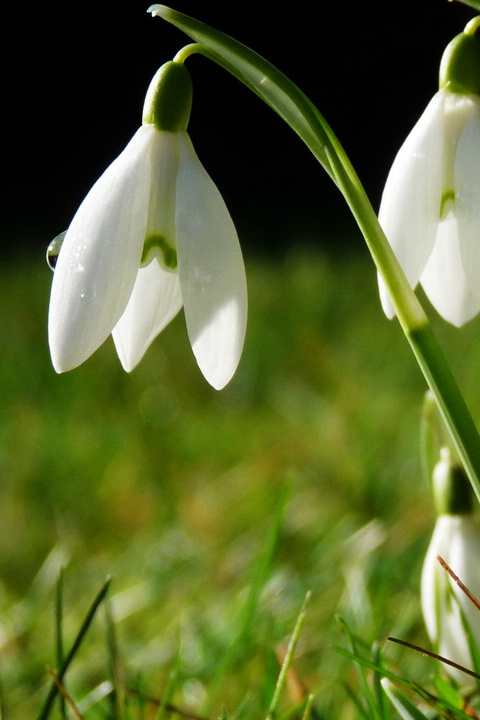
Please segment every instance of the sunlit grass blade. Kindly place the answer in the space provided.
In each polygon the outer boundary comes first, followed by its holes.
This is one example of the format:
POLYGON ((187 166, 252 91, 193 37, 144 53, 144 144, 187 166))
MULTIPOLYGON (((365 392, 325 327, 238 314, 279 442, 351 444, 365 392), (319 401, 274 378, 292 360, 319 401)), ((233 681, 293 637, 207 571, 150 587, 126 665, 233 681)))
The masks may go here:
MULTIPOLYGON (((109 681, 104 681, 92 690, 77 703, 77 707, 83 714, 87 714, 95 706, 100 704, 104 699, 109 698, 113 691, 113 684, 109 681)), ((121 720, 130 720, 130 716, 126 711, 125 717, 121 720)))
MULTIPOLYGON (((91 624, 96 613, 106 596, 112 578, 108 578, 95 598, 90 607, 75 639, 71 649, 65 658, 62 665, 57 674, 58 681, 62 683, 65 674, 71 662, 75 656, 91 624)), ((51 709, 59 691, 57 682, 53 682, 50 689, 43 707, 38 717, 38 720, 46 720, 50 713, 51 709)))
POLYGON ((278 678, 273 696, 267 714, 267 720, 273 720, 277 710, 279 700, 287 679, 287 674, 291 666, 303 623, 305 618, 306 608, 310 597, 310 593, 308 593, 296 622, 278 678))
POLYGON ((399 713, 403 720, 428 720, 428 717, 418 708, 387 678, 383 678, 382 682, 382 686, 392 703, 399 713))
POLYGON ((311 692, 306 698, 305 707, 302 716, 301 720, 314 720, 315 716, 313 703, 314 701, 314 696, 311 692))
MULTIPOLYGON (((353 661, 358 665, 371 669, 379 673, 383 673, 383 676, 410 689, 430 705, 438 712, 447 712, 454 713, 455 720, 472 720, 470 715, 442 698, 435 697, 417 683, 400 676, 390 671, 386 668, 381 667, 354 652, 351 652, 335 645, 334 649, 340 654, 353 661)), ((421 649, 414 646, 410 646, 416 649, 421 649)))

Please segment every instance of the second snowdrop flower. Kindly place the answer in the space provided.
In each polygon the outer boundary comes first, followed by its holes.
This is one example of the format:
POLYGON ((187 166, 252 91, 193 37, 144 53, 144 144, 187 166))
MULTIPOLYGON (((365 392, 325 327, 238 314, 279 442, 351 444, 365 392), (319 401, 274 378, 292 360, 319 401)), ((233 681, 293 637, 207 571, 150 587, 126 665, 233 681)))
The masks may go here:
MULTIPOLYGON (((420 283, 437 311, 448 321, 459 327, 480 312, 480 96, 480 44, 475 35, 480 19, 476 18, 449 44, 443 56, 440 71, 440 88, 411 132, 395 159, 386 183, 379 213, 379 220, 412 288, 420 283)), ((394 307, 381 277, 380 294, 383 308, 388 317, 394 317, 394 307)))
POLYGON ((170 62, 162 66, 152 81, 145 102, 142 125, 125 149, 99 179, 82 203, 65 235, 54 273, 49 314, 49 340, 53 364, 58 373, 70 370, 85 361, 111 333, 122 365, 128 372, 135 367, 152 341, 178 312, 183 304, 190 343, 200 369, 213 387, 220 389, 230 380, 239 362, 245 335, 247 311, 247 295, 244 265, 236 231, 221 195, 199 161, 186 131, 191 109, 191 81, 187 70, 182 63, 170 62))
MULTIPOLYGON (((469 643, 467 627, 480 649, 480 613, 437 560, 437 556, 442 557, 463 583, 476 597, 480 599, 480 530, 473 516, 473 505, 470 485, 463 471, 452 463, 449 451, 445 448, 433 474, 433 492, 435 507, 438 515, 434 531, 423 566, 421 585, 422 607, 426 627, 435 649, 440 655, 469 669, 474 669, 469 643)), ((460 683, 465 684, 469 682, 469 676, 447 665, 444 669, 460 683)))

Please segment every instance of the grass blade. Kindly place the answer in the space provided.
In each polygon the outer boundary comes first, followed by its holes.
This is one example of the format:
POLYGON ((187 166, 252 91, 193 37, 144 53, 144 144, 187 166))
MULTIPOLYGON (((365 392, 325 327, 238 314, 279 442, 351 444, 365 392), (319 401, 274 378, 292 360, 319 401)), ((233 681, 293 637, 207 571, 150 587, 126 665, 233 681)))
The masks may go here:
MULTIPOLYGON (((57 675, 59 682, 62 683, 65 674, 71 662, 76 654, 95 615, 99 607, 104 600, 111 582, 111 578, 108 578, 95 598, 91 605, 76 637, 71 649, 65 658, 57 675)), ((57 683, 53 681, 43 707, 38 717, 38 720, 46 720, 48 717, 53 704, 59 692, 59 688, 57 683)))
POLYGON ((307 594, 300 613, 297 619, 293 633, 288 646, 284 661, 283 661, 272 700, 267 715, 267 720, 273 720, 276 712, 280 696, 285 685, 288 671, 292 663, 294 654, 296 648, 306 612, 306 607, 310 598, 310 593, 307 594))

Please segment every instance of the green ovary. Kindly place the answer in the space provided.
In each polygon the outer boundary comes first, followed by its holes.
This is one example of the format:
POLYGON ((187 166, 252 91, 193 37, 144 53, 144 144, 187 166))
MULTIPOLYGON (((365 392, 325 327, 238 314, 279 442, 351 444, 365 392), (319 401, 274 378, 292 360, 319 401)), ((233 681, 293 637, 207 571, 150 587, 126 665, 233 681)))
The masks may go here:
POLYGON ((155 256, 161 258, 165 267, 171 270, 176 270, 178 262, 176 249, 170 245, 164 236, 158 235, 151 235, 146 238, 144 242, 141 262, 141 266, 145 265, 155 256))
POLYGON ((443 219, 445 218, 450 210, 450 208, 454 205, 455 201, 455 193, 452 189, 442 194, 440 213, 440 218, 443 219))

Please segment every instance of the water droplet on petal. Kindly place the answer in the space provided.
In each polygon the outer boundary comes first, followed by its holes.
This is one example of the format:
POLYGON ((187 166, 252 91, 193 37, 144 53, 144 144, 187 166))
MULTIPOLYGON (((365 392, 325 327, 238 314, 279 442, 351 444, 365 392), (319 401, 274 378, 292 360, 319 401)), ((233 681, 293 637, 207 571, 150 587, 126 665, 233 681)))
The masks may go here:
POLYGON ((57 261, 63 241, 67 231, 64 231, 53 239, 48 246, 46 256, 47 263, 52 270, 54 270, 56 266, 57 261))

